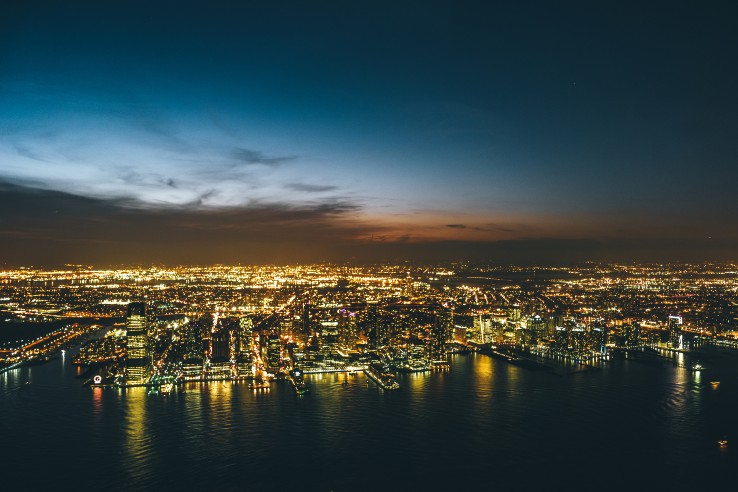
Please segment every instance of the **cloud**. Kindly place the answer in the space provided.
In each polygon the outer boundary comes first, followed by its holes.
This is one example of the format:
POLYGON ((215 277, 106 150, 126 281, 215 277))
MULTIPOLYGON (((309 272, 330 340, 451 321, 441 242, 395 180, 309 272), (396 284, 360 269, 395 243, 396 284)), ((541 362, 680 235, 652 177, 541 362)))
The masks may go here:
MULTIPOLYGON (((380 222, 368 223, 361 215, 359 205, 346 200, 315 200, 309 203, 257 202, 234 207, 158 206, 139 207, 132 200, 92 198, 0 181, 0 261, 7 265, 33 265, 54 266, 72 263, 100 265, 143 264, 249 264, 336 261, 366 262, 411 260, 422 262, 457 260, 503 263, 560 263, 590 260, 662 260, 683 259, 704 260, 735 259, 738 243, 736 239, 691 240, 674 238, 609 240, 536 238, 498 241, 426 241, 412 234, 398 235, 380 222)), ((207 202, 210 196, 205 191, 199 200, 207 202)))
POLYGON ((359 235, 371 232, 371 227, 359 224, 351 218, 361 209, 357 204, 344 200, 318 200, 300 204, 277 202, 254 202, 246 205, 227 207, 208 207, 208 202, 217 192, 213 190, 202 193, 194 203, 183 206, 141 204, 134 200, 93 198, 0 181, 0 259, 17 264, 62 264, 68 262, 116 263, 145 262, 183 263, 303 261, 313 259, 329 260, 349 249, 346 245, 359 235))
POLYGON ((85 140, 61 137, 43 138, 33 135, 22 137, 16 142, 0 142, 0 158, 5 162, 0 168, 0 180, 18 183, 37 183, 39 188, 62 191, 93 198, 123 198, 139 202, 140 206, 164 204, 191 206, 197 204, 228 207, 256 201, 284 200, 296 202, 305 198, 293 195, 285 196, 284 188, 305 193, 335 192, 336 186, 302 183, 303 177, 299 169, 280 172, 277 168, 298 158, 290 155, 272 155, 252 149, 235 148, 226 142, 186 142, 179 145, 175 134, 153 124, 146 127, 146 135, 152 136, 153 140, 142 138, 137 139, 124 133, 114 136, 106 135, 98 139, 93 134, 85 140))
POLYGON ((466 229, 467 227, 466 225, 462 224, 447 224, 444 226, 448 228, 461 229, 466 229))
POLYGON ((25 146, 20 144, 14 144, 13 146, 17 153, 22 156, 30 159, 42 162, 46 162, 46 160, 40 157, 37 153, 32 151, 32 150, 25 146))
POLYGON ((274 167, 296 160, 298 156, 268 156, 261 152, 256 150, 243 148, 236 148, 231 152, 232 157, 236 160, 249 165, 262 165, 274 167))
POLYGON ((290 190, 304 192, 312 193, 316 193, 332 191, 336 191, 339 187, 332 185, 321 185, 302 183, 288 183, 285 187, 290 190))

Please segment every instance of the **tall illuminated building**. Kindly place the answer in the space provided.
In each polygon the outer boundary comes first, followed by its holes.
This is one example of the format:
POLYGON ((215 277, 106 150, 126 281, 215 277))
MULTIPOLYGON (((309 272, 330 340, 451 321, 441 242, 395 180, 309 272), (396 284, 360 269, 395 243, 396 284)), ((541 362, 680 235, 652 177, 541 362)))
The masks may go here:
POLYGON ((545 320, 536 314, 528 319, 526 325, 527 333, 528 337, 526 337, 530 342, 532 344, 540 344, 546 340, 548 336, 548 328, 545 320))
POLYGON ((219 318, 214 330, 211 335, 211 346, 210 357, 207 366, 207 372, 208 378, 219 379, 229 378, 233 375, 232 353, 233 327, 236 323, 231 320, 219 318))
POLYGON ((367 335, 370 348, 378 348, 384 345, 385 341, 385 332, 381 313, 376 305, 372 305, 367 308, 365 320, 367 328, 367 335))
POLYGON ((626 325, 625 330, 625 342, 626 346, 630 348, 634 347, 638 347, 642 345, 640 325, 638 322, 633 322, 626 325))
POLYGON ((471 330, 472 336, 472 341, 483 344, 492 342, 494 336, 494 332, 492 324, 492 319, 488 316, 479 315, 473 318, 473 329, 471 330))
POLYGON ((408 273, 408 275, 405 280, 404 295, 407 297, 412 297, 414 293, 413 290, 413 279, 408 273))
POLYGON ((272 374, 276 374, 279 371, 281 363, 280 340, 279 336, 275 334, 271 334, 266 338, 265 354, 264 358, 266 363, 267 368, 272 374))
POLYGON ((307 345, 309 341, 312 334, 311 320, 310 315, 310 305, 306 303, 303 305, 302 322, 302 334, 301 341, 303 345, 307 345))
POLYGON ((349 312, 345 309, 339 309, 339 315, 338 328, 339 344, 342 349, 349 351, 355 350, 358 339, 355 317, 355 313, 349 312))
POLYGON ((441 307, 436 310, 433 323, 431 327, 427 348, 428 359, 435 364, 448 364, 446 346, 447 341, 451 338, 453 327, 453 312, 447 308, 441 307))
POLYGON ((683 348, 683 343, 682 332, 681 328, 683 321, 681 316, 669 316, 668 323, 668 339, 669 347, 675 349, 679 349, 683 348))
POLYGON ((226 328, 222 328, 212 334, 211 341, 211 361, 216 362, 226 362, 231 360, 231 331, 226 328))
POLYGON ((521 310, 519 304, 514 304, 508 308, 508 320, 514 322, 519 321, 521 318, 521 310))
POLYGON ((145 304, 141 302, 135 302, 129 304, 127 308, 126 323, 127 350, 125 364, 125 376, 126 384, 144 384, 148 378, 150 370, 150 346, 147 331, 147 326, 145 314, 145 304))
POLYGON ((590 332, 591 351, 601 355, 606 355, 607 349, 607 328, 602 324, 597 324, 599 325, 592 326, 590 332))
POLYGON ((236 366, 238 377, 249 377, 253 375, 253 354, 252 350, 253 332, 253 322, 250 316, 244 316, 239 321, 238 334, 236 342, 236 366))
POLYGON ((574 357, 576 359, 585 359, 589 352, 588 337, 584 326, 580 325, 577 325, 570 330, 570 340, 569 355, 574 357))

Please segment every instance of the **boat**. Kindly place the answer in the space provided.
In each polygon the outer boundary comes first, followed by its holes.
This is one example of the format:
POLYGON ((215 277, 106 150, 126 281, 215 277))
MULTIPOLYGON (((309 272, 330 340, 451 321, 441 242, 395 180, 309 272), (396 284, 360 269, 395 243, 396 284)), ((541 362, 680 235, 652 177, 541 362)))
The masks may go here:
POLYGON ((728 446, 728 441, 727 439, 723 439, 718 441, 718 445, 722 448, 724 448, 728 446))
POLYGON ((265 381, 262 379, 257 379, 250 383, 248 387, 252 389, 269 389, 270 385, 268 381, 269 380, 265 381))
POLYGON ((288 372, 287 378, 291 383, 297 394, 300 395, 307 393, 309 390, 305 384, 302 371, 298 369, 294 369, 288 372))

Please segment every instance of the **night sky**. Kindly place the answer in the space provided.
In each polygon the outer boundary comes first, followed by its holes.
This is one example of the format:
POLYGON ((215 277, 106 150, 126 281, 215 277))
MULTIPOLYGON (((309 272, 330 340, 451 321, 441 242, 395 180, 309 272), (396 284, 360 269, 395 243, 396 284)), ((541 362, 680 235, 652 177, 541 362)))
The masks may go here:
POLYGON ((248 263, 326 260, 467 259, 512 262, 589 260, 738 259, 738 16, 736 2, 384 2, 370 1, 310 2, 4 2, 0 10, 0 265, 167 263, 248 263))

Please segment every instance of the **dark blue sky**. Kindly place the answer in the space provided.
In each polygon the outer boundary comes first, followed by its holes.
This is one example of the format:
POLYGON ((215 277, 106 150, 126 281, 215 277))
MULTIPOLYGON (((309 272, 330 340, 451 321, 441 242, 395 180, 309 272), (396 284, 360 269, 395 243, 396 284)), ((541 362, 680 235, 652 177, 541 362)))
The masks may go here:
POLYGON ((492 245, 497 241, 577 241, 620 244, 637 259, 639 243, 650 251, 678 243, 692 253, 737 240, 735 184, 738 180, 738 66, 738 9, 730 2, 504 2, 258 2, 21 2, 5 7, 0 19, 0 183, 5 191, 1 233, 7 238, 3 252, 9 262, 45 261, 31 243, 52 240, 61 242, 57 261, 117 261, 162 261, 172 245, 148 232, 154 228, 188 245, 176 261, 278 261, 257 251, 280 251, 284 258, 310 259, 295 253, 293 236, 314 245, 316 258, 349 257, 354 249, 389 245, 437 244, 440 256, 455 254, 454 244, 492 245))

